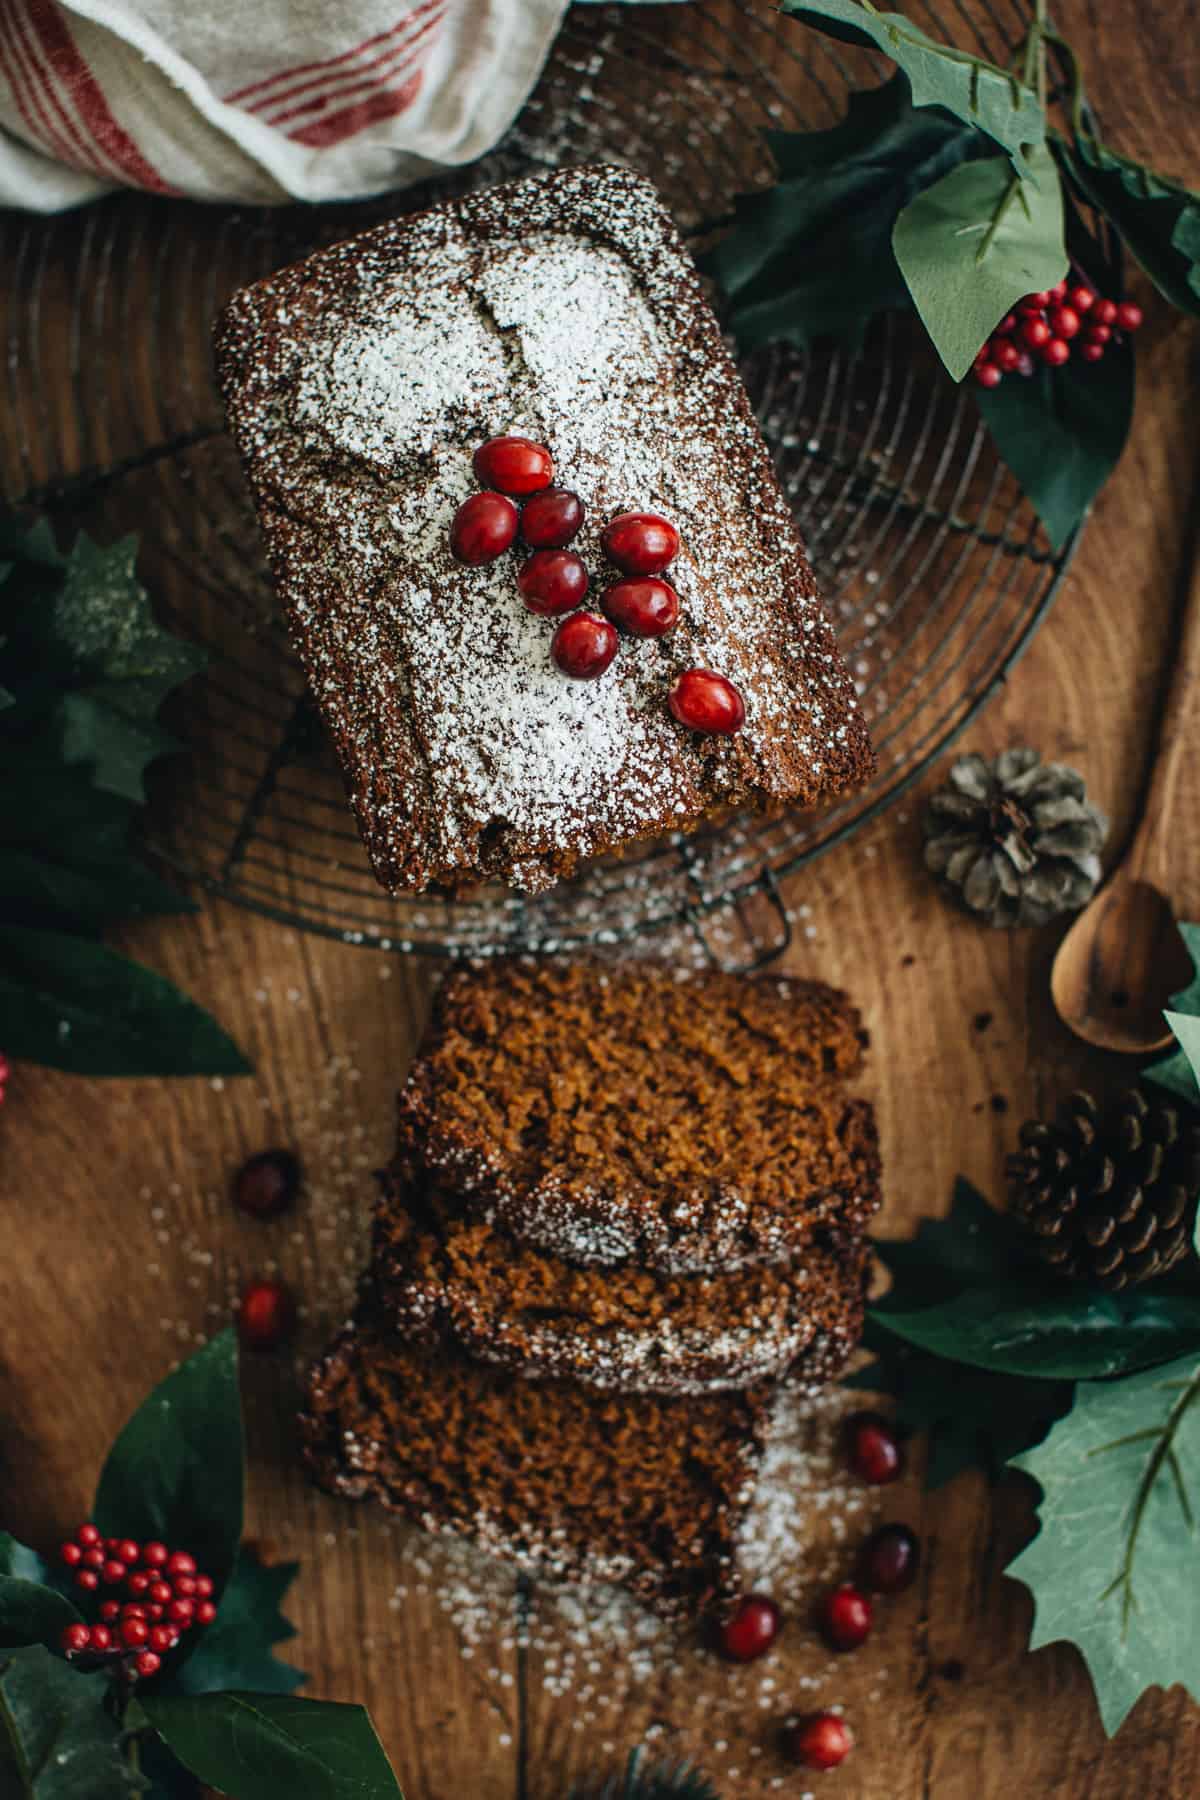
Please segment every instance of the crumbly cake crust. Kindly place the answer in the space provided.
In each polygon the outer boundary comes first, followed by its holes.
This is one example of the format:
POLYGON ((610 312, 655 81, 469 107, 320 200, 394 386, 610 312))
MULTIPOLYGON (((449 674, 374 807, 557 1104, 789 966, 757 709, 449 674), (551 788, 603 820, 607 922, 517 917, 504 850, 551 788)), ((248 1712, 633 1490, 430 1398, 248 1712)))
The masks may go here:
POLYGON ((400 1127, 392 1185, 440 1193, 522 1241, 584 1267, 634 1263, 670 1273, 721 1272, 792 1258, 820 1232, 860 1233, 879 1204, 880 1166, 873 1114, 867 1102, 847 1099, 839 1083, 859 1072, 864 1040, 860 1017, 845 996, 821 984, 773 974, 752 979, 641 962, 615 966, 594 961, 513 959, 466 966, 447 975, 417 1061, 399 1098, 400 1127))
POLYGON ((784 1374, 819 1341, 819 1375, 827 1378, 846 1359, 862 1331, 866 1253, 861 1241, 813 1242, 790 1264, 754 1265, 731 1273, 673 1276, 628 1264, 616 1269, 583 1269, 514 1241, 484 1221, 463 1219, 438 1200, 416 1195, 403 1204, 389 1193, 377 1208, 372 1273, 380 1312, 394 1330, 424 1339, 434 1332, 446 1333, 473 1358, 508 1367, 531 1379, 566 1378, 596 1388, 675 1395, 743 1388, 784 1374))
POLYGON ((439 1346, 398 1342, 368 1317, 349 1327, 311 1371, 301 1429, 305 1460, 321 1487, 346 1498, 373 1497, 432 1531, 455 1531, 537 1575, 563 1580, 623 1584, 665 1615, 696 1612, 737 1591, 735 1548, 737 1529, 750 1503, 761 1458, 769 1389, 689 1399, 603 1394, 567 1383, 532 1383, 439 1346))
POLYGON ((217 329, 217 365, 230 427, 246 467, 276 580, 377 876, 392 891, 501 878, 536 892, 573 870, 580 858, 694 825, 728 807, 804 806, 865 780, 873 765, 865 728, 748 401, 683 245, 648 181, 607 165, 570 169, 456 200, 323 251, 233 296, 217 329), (551 665, 547 624, 525 610, 515 589, 516 551, 487 568, 463 569, 448 555, 448 527, 458 505, 476 487, 470 454, 486 438, 511 429, 548 443, 561 481, 581 493, 589 514, 577 545, 598 588, 608 578, 598 539, 605 521, 621 510, 661 510, 680 528, 684 546, 671 574, 684 606, 680 628, 660 641, 628 641, 600 681, 571 682, 551 665), (746 699, 747 725, 736 738, 701 738, 674 722, 665 703, 674 674, 697 663, 731 678, 746 699))

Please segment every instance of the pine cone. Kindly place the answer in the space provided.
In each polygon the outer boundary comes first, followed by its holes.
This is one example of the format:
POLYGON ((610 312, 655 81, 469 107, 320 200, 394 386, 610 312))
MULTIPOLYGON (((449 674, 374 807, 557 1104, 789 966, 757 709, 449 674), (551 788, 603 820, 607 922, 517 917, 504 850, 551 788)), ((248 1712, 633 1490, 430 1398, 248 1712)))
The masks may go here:
POLYGON ((1200 1190, 1200 1127, 1184 1122, 1176 1108, 1131 1089, 1102 1114, 1091 1094, 1075 1091, 1059 1107, 1053 1124, 1032 1120, 1019 1131, 1020 1150, 1009 1157, 1007 1165, 1013 1206, 1032 1231, 1040 1255, 1064 1274, 1115 1290, 1143 1282, 1168 1271, 1187 1252, 1193 1203, 1200 1190))
POLYGON ((1075 771, 1061 764, 1043 763, 1035 750, 1017 747, 1001 753, 991 765, 979 754, 958 758, 951 767, 947 786, 930 796, 924 820, 926 867, 961 898, 967 907, 1001 928, 1041 925, 1060 913, 1084 906, 1102 877, 1099 855, 1109 829, 1106 817, 1087 801, 1084 781, 1075 771))

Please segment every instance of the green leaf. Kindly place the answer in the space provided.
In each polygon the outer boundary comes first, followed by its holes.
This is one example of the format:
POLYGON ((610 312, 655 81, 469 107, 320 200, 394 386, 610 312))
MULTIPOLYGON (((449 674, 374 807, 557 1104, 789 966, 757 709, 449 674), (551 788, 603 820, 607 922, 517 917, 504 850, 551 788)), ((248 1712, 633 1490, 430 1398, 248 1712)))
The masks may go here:
POLYGON ((0 924, 0 1014, 4 1019, 5 1048, 11 1054, 72 1072, 97 1075, 248 1074, 251 1066, 213 1019, 161 976, 89 940, 61 933, 0 924))
POLYGON ((1008 1215, 992 1207, 964 1177, 956 1179, 949 1214, 941 1219, 922 1219, 913 1238, 876 1241, 875 1250, 893 1276, 893 1287, 871 1311, 872 1316, 882 1315, 893 1309, 904 1311, 952 1297, 967 1288, 1006 1278, 1024 1254, 1023 1238, 1008 1215))
POLYGON ((220 1589, 232 1570, 241 1533, 244 1458, 236 1341, 232 1329, 225 1329, 163 1380, 132 1416, 113 1445, 101 1473, 92 1516, 103 1535, 156 1539, 190 1551, 220 1589))
POLYGON ((1178 927, 1193 961, 1194 977, 1189 986, 1172 996, 1172 1010, 1165 1014, 1181 1048, 1142 1070, 1144 1077, 1193 1105, 1200 1104, 1200 1070, 1197 1066, 1197 1021, 1200 1017, 1200 925, 1184 922, 1178 927))
POLYGON ((200 1635, 192 1652, 171 1679, 167 1691, 195 1694, 230 1689, 289 1694, 306 1679, 304 1672, 272 1656, 269 1646, 295 1637, 295 1629, 281 1614, 283 1599, 300 1566, 295 1562, 266 1567, 244 1545, 238 1552, 234 1568, 223 1595, 215 1621, 200 1635))
POLYGON ((874 1309, 873 1323, 930 1354, 1002 1373, 1048 1380, 1096 1379, 1146 1368, 1192 1350, 1200 1352, 1200 1298, 1184 1295, 1164 1295, 1138 1289, 1109 1294, 1080 1285, 1010 1282, 970 1290, 952 1299, 914 1312, 874 1309))
POLYGON ((1031 1589, 1036 1609, 1030 1649, 1064 1639, 1079 1646, 1091 1675, 1106 1732, 1114 1734, 1146 1687, 1181 1684, 1200 1700, 1200 1610, 1191 1591, 1198 1550, 1196 1511, 1200 1496, 1200 1369, 1194 1354, 1171 1365, 1118 1382, 1080 1386, 1073 1411, 1053 1429, 1044 1444, 1015 1462, 1042 1487, 1039 1534, 1006 1571, 1031 1589))
POLYGON ((1071 1383, 1006 1375, 945 1360, 902 1346, 895 1339, 881 1343, 882 1357, 844 1379, 845 1387, 893 1395, 897 1425, 905 1434, 927 1433, 929 1440, 925 1464, 925 1486, 938 1488, 966 1469, 977 1466, 993 1481, 1014 1456, 1042 1441, 1053 1422, 1070 1409, 1074 1390, 1071 1383))
POLYGON ((111 1683, 104 1672, 83 1675, 39 1645, 0 1654, 0 1788, 5 1800, 126 1800, 142 1786, 121 1756, 119 1728, 104 1704, 111 1683))
POLYGON ((1068 273, 1061 188, 1054 160, 1044 145, 1030 151, 1030 177, 1017 177, 1006 159, 994 158, 962 164, 911 200, 898 215, 892 237, 895 256, 922 320, 947 368, 955 379, 963 378, 994 328, 1025 294, 1050 287, 1068 273))
POLYGON ((878 12, 850 0, 783 0, 783 11, 837 40, 876 48, 892 59, 910 82, 915 106, 940 105, 1005 148, 1018 168, 1025 167, 1025 152, 1045 142, 1045 113, 1036 93, 1012 74, 933 39, 899 13, 878 12))
POLYGON ((1186 314, 1200 317, 1200 195, 1157 175, 1143 165, 1110 150, 1096 138, 1081 132, 1071 144, 1058 137, 1054 144, 1055 154, 1082 196, 1110 219, 1121 239, 1165 298, 1186 314))
POLYGON ((231 1692, 198 1696, 148 1696, 140 1702, 149 1718, 178 1759, 203 1781, 241 1800, 283 1800, 301 1794, 305 1800, 402 1800, 402 1794, 365 1708, 275 1695, 231 1692))
POLYGON ((1128 343, 1113 343, 1101 363, 1084 364, 1075 359, 1060 369, 1042 369, 1029 379, 1008 377, 994 390, 978 390, 977 402, 1002 459, 1013 472, 1037 512, 1055 549, 1061 550, 1098 495, 1121 456, 1132 421, 1134 394, 1134 359, 1128 343))
POLYGON ((56 711, 63 760, 69 765, 88 765, 94 785, 102 791, 121 796, 139 805, 145 801, 144 770, 157 757, 181 749, 179 742, 155 722, 126 719, 96 693, 81 692, 64 695, 56 711))
POLYGON ((0 1650, 34 1644, 56 1647, 66 1626, 81 1622, 81 1615, 66 1597, 46 1583, 47 1568, 41 1557, 7 1533, 0 1533, 0 1650))
POLYGON ((778 337, 806 346, 824 336, 857 344, 869 319, 885 309, 907 306, 910 300, 890 245, 896 212, 912 196, 984 146, 977 132, 936 109, 914 109, 906 80, 898 73, 884 87, 850 94, 846 118, 829 131, 766 134, 779 170, 773 187, 737 199, 733 229, 700 263, 719 283, 728 301, 726 322, 745 350, 778 337))

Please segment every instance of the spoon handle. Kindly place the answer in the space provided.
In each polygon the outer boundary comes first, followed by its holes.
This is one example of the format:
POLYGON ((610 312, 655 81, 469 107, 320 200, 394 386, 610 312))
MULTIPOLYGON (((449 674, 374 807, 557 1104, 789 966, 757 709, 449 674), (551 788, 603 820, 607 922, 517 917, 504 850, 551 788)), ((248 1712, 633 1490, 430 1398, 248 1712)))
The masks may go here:
POLYGON ((1127 859, 1132 872, 1152 882, 1166 892, 1172 891, 1168 864, 1171 846, 1178 838, 1171 833, 1179 800, 1179 779, 1188 747, 1200 746, 1200 546, 1195 546, 1174 656, 1174 665, 1160 723, 1157 750, 1140 823, 1127 859))

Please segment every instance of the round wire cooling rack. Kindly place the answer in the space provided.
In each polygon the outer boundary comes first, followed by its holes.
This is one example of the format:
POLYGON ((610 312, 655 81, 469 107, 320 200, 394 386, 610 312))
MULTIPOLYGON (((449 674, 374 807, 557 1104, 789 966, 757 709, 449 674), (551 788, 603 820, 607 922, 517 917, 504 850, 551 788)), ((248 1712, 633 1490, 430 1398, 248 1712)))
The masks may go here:
MULTIPOLYGON (((602 945, 734 907, 749 938, 748 963, 775 953, 791 930, 778 882, 888 806, 973 718, 1025 649, 1061 581, 1071 549, 1054 554, 1027 500, 999 462, 967 392, 950 384, 907 319, 883 318, 858 353, 805 354, 777 345, 743 361, 743 374, 821 583, 873 735, 880 768, 871 786, 816 813, 747 818, 591 865, 578 879, 535 899, 491 888, 469 898, 389 897, 375 884, 273 599, 238 462, 222 429, 209 361, 212 320, 232 289, 325 243, 445 193, 571 162, 614 160, 650 173, 693 238, 728 211, 732 196, 771 179, 762 129, 815 129, 841 116, 849 88, 879 79, 878 63, 780 16, 765 0, 688 0, 688 4, 573 7, 533 97, 496 151, 450 180, 352 207, 221 209, 124 196, 48 222, 10 214, 0 224, 8 410, 16 428, 0 444, 3 493, 110 536, 127 528, 141 534, 140 568, 165 624, 209 649, 210 669, 178 698, 172 724, 193 754, 179 761, 152 809, 154 848, 207 890, 293 925, 377 948, 458 955, 602 945)), ((968 19, 957 0, 941 16, 928 0, 908 12, 929 30, 1005 61, 1024 24, 1017 0, 982 0, 968 19)))

